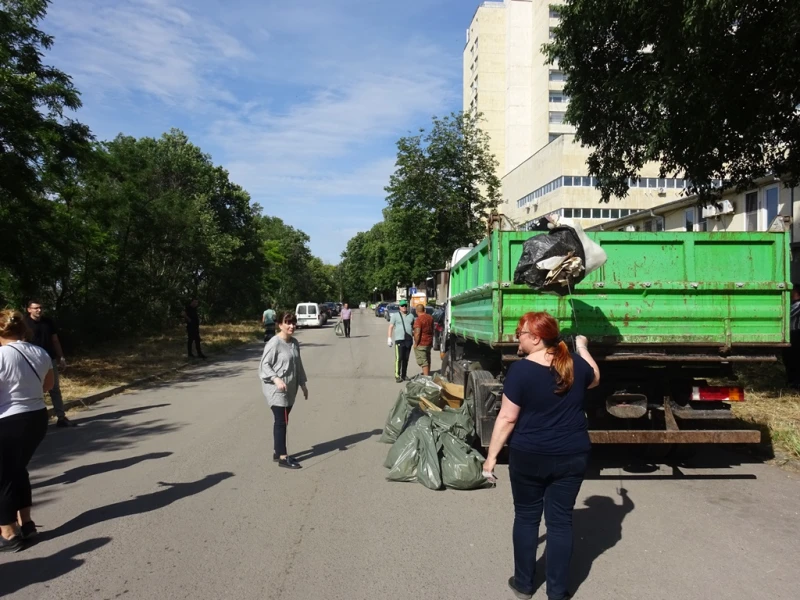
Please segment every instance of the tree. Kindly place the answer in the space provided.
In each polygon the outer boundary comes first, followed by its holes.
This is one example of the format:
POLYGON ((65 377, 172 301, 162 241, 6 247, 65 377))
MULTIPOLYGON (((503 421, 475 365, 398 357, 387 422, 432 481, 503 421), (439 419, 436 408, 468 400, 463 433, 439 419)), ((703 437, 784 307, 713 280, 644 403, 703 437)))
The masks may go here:
POLYGON ((398 151, 396 169, 386 189, 388 206, 384 211, 387 259, 382 275, 391 281, 411 282, 424 280, 432 268, 441 268, 455 248, 478 241, 486 230, 483 219, 498 207, 500 199, 500 182, 496 174, 497 162, 490 151, 488 135, 480 129, 480 116, 461 113, 442 118, 434 118, 429 132, 422 129, 417 135, 403 137, 397 142, 398 151))
POLYGON ((566 74, 565 92, 571 98, 565 119, 576 126, 576 139, 593 149, 588 161, 589 174, 597 177, 603 201, 627 195, 628 183, 648 160, 661 163, 661 177, 682 172, 693 184, 693 191, 708 199, 714 194, 709 182, 717 178, 741 189, 769 173, 788 178, 789 185, 796 185, 800 171, 800 54, 797 43, 800 32, 800 3, 792 0, 684 0, 609 2, 602 0, 574 0, 559 7, 562 23, 555 30, 553 43, 544 47, 549 59, 566 74))
POLYGON ((51 242, 55 240, 49 227, 54 221, 51 213, 58 207, 45 198, 49 183, 54 185, 69 174, 76 162, 90 154, 89 128, 65 116, 65 111, 80 108, 80 98, 69 77, 61 71, 42 63, 42 53, 53 45, 53 38, 37 28, 46 11, 48 0, 1 0, 0 5, 0 138, 0 277, 0 299, 20 301, 24 294, 33 292, 36 288, 35 273, 49 270, 50 258, 55 252, 51 242))

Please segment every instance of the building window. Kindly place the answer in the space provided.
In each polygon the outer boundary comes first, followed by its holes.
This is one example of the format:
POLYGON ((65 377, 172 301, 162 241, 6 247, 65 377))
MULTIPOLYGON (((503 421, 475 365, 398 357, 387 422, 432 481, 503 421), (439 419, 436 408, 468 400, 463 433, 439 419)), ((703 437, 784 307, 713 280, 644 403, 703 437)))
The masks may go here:
POLYGON ((620 210, 618 209, 610 209, 610 215, 612 219, 615 219, 620 218, 620 210))
POLYGON ((666 187, 669 189, 674 189, 676 186, 676 180, 674 179, 667 179, 666 182, 667 183, 666 187))
POLYGON ((549 114, 549 123, 554 124, 563 124, 565 112, 559 112, 551 111, 549 114))
POLYGON ((605 219, 609 219, 610 217, 610 209, 602 209, 602 218, 605 219))
POLYGON ((568 101, 567 96, 561 91, 552 91, 552 89, 549 93, 549 102, 554 103, 563 103, 568 101))
POLYGON ((554 19, 559 19, 560 17, 560 13, 557 9, 550 8, 549 13, 549 18, 554 19))
POLYGON ((746 194, 745 199, 745 230, 749 232, 758 231, 758 192, 751 192, 746 194))
POLYGON ((704 232, 708 231, 708 225, 707 218, 703 216, 702 215, 702 209, 700 218, 697 223, 696 230, 697 231, 704 232))
POLYGON ((573 216, 573 209, 571 208, 565 208, 564 211, 564 216, 570 218, 573 216))
POLYGON ((558 70, 552 70, 549 74, 549 80, 552 81, 565 81, 565 76, 563 72, 558 70))
POLYGON ((764 229, 768 230, 771 225, 778 215, 779 203, 779 187, 772 187, 764 190, 764 203, 766 211, 766 221, 764 229))
POLYGON ((592 209, 592 214, 591 218, 594 219, 600 219, 602 218, 602 214, 601 209, 592 209))
POLYGON ((548 143, 554 142, 556 140, 560 137, 561 137, 562 134, 549 134, 548 141, 548 143))
POLYGON ((549 31, 549 39, 553 40, 556 36, 555 37, 555 32, 553 28, 550 28, 549 31))
POLYGON ((690 232, 695 231, 696 216, 695 215, 695 208, 690 208, 685 211, 685 231, 690 232))

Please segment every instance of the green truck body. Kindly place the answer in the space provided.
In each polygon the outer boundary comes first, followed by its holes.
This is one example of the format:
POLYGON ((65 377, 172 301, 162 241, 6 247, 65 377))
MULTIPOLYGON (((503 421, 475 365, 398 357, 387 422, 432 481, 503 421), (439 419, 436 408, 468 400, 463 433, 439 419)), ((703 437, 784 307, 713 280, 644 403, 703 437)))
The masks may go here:
MULTIPOLYGON (((755 442, 754 432, 723 432, 704 429, 706 436, 677 427, 675 417, 688 421, 730 416, 728 404, 716 406, 720 411, 692 410, 693 405, 674 391, 679 382, 683 391, 698 376, 730 375, 733 363, 772 360, 789 343, 790 279, 789 233, 586 232, 606 251, 609 261, 563 296, 538 292, 513 282, 514 272, 523 250, 523 244, 534 232, 495 231, 450 267, 446 342, 448 370, 456 380, 462 378, 470 394, 497 396, 505 368, 517 358, 515 333, 520 317, 528 311, 547 311, 559 320, 563 334, 582 334, 589 338, 591 351, 601 364, 604 399, 620 397, 638 386, 649 410, 647 421, 614 419, 593 433, 593 440, 612 442, 755 442), (660 424, 664 430, 652 435, 625 436, 622 431, 656 430, 660 424), (636 379, 633 373, 671 389, 662 392, 636 379), (622 426, 619 432, 607 431, 622 426)), ((486 430, 493 421, 488 399, 477 417, 482 440, 488 443, 486 430)), ((627 414, 623 409, 610 414, 627 414)))

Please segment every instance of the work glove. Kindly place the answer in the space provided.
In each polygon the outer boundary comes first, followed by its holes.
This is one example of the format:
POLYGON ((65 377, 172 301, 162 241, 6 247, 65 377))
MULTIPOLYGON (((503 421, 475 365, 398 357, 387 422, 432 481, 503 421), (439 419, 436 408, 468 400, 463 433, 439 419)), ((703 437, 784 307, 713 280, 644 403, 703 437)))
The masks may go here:
POLYGON ((390 349, 393 345, 393 341, 391 337, 390 337, 388 338, 387 339, 387 344, 390 349))

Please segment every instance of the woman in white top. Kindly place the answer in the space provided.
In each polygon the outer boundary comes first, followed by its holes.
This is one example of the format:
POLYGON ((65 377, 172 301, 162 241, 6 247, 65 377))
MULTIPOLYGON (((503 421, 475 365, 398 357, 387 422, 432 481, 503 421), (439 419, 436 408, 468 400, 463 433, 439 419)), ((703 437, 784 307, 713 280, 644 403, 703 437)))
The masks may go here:
POLYGON ((0 552, 17 552, 23 548, 24 540, 36 535, 36 527, 31 518, 32 494, 27 467, 32 457, 45 435, 48 424, 48 415, 44 400, 44 393, 53 387, 52 361, 46 351, 25 341, 29 332, 21 313, 4 309, 0 314, 0 552))

